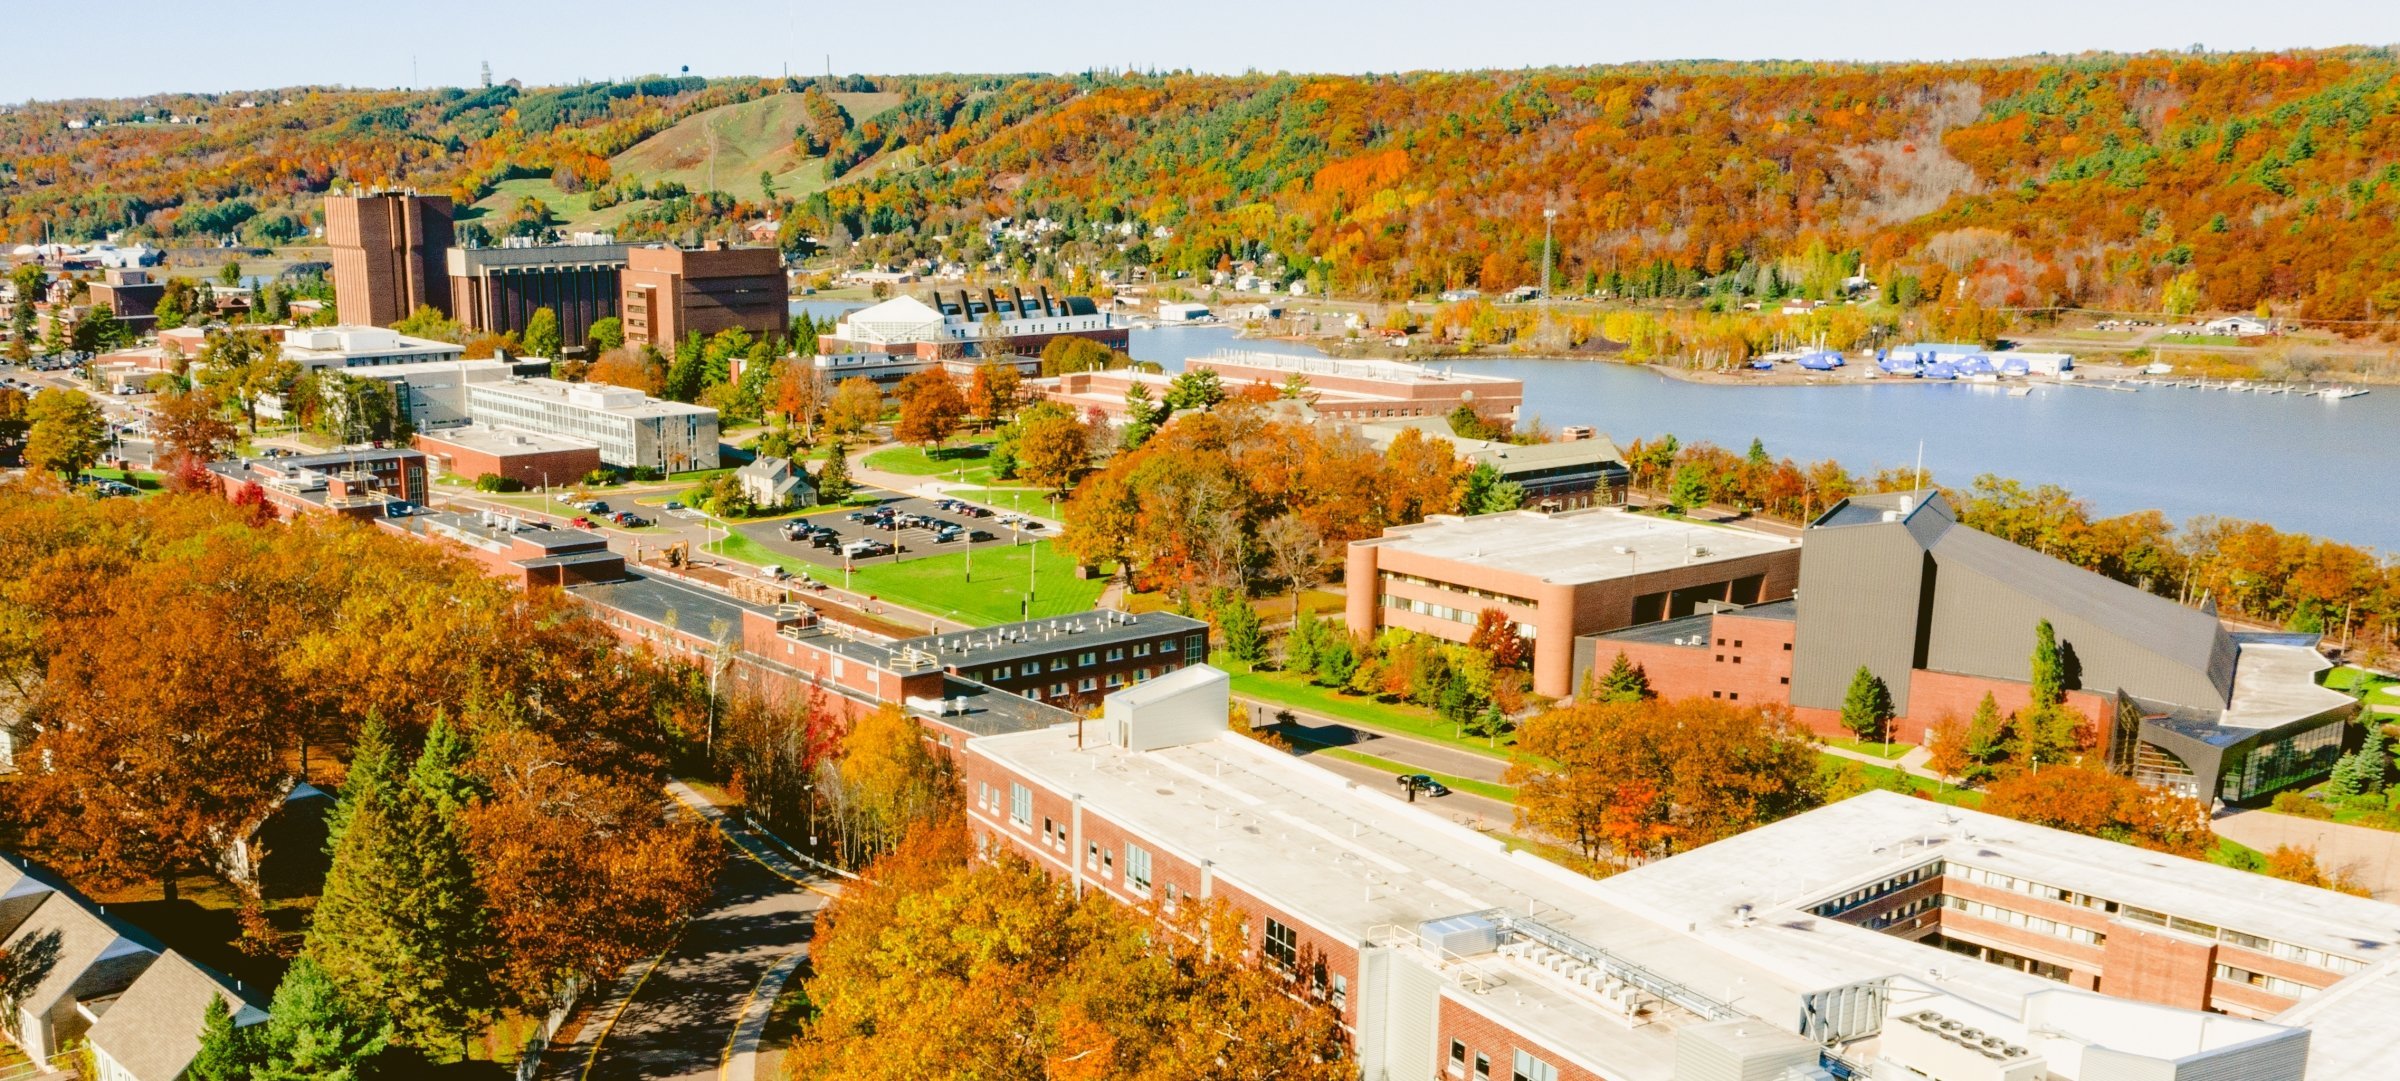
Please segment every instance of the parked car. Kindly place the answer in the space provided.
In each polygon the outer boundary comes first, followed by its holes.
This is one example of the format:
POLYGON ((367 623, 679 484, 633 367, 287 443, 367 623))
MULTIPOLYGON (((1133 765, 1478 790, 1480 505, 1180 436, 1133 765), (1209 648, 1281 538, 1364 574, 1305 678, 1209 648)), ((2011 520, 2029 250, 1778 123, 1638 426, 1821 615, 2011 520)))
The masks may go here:
POLYGON ((979 543, 996 539, 994 535, 988 531, 977 529, 967 531, 967 540, 971 543, 979 543))
POLYGON ((638 515, 628 514, 623 517, 623 524, 629 528, 647 527, 654 524, 653 520, 638 515))
POLYGON ((612 512, 606 502, 595 500, 585 505, 584 509, 593 514, 602 515, 607 515, 612 512))
POLYGON ((960 540, 965 536, 964 531, 955 526, 948 526, 935 531, 934 536, 936 543, 948 543, 960 540))
POLYGON ((578 516, 572 520, 570 524, 575 528, 587 530, 594 528, 592 521, 587 517, 578 516))
POLYGON ((663 504, 663 509, 667 511, 676 511, 685 509, 683 504, 678 501, 670 500, 663 504))
POLYGON ((1421 792, 1430 797, 1447 796, 1451 790, 1425 773, 1399 776, 1397 780, 1403 789, 1421 792))

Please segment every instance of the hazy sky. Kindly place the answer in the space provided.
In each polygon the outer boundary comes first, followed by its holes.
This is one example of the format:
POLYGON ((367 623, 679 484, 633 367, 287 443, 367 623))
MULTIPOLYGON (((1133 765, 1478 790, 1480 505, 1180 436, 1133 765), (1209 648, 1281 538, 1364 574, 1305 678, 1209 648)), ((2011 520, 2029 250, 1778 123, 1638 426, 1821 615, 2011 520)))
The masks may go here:
POLYGON ((102 20, 77 4, 7 0, 6 36, 17 44, 0 65, 0 101, 330 84, 358 86, 473 85, 487 59, 497 79, 542 84, 680 70, 711 76, 825 71, 876 73, 943 71, 1070 71, 1106 67, 1357 72, 1597 63, 1676 58, 1947 59, 2093 50, 2277 48, 2400 42, 2400 4, 2387 0, 2006 0, 2000 4, 1806 0, 1626 3, 1621 0, 1405 0, 1156 4, 1139 0, 848 0, 703 0, 681 3, 652 0, 260 0, 201 7, 144 0, 118 5, 102 20))

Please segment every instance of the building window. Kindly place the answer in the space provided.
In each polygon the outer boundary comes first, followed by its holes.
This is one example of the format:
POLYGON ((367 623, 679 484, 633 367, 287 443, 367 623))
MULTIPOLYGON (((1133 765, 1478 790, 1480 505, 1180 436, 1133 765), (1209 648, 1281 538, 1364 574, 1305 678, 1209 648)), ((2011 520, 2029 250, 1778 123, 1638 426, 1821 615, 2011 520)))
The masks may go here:
POLYGON ((1106 686, 1113 689, 1122 686, 1125 681, 1123 673, 1111 672, 1105 678, 1105 682, 1106 686))
POLYGON ((1463 1075, 1466 1063, 1467 1050, 1462 1041, 1453 1038, 1450 1042, 1449 1064, 1448 1069, 1452 1075, 1463 1075))
POLYGON ((1087 676, 1081 678, 1078 684, 1078 691, 1088 693, 1097 689, 1097 680, 1093 677, 1087 676))
POLYGON ((1151 854, 1145 849, 1129 843, 1125 847, 1126 883, 1131 889, 1145 894, 1151 889, 1152 875, 1151 854))
POLYGON ((1186 635, 1185 646, 1185 653, 1190 654, 1205 654, 1205 635, 1186 635))
POLYGON ((1051 691, 1052 697, 1065 697, 1069 692, 1069 684, 1062 682, 1052 684, 1051 691))
POLYGON ((1133 656, 1137 658, 1148 656, 1151 652, 1151 643, 1146 642, 1138 643, 1133 646, 1133 656))
POLYGON ((1031 661, 1023 664, 1021 668, 1021 674, 1028 676, 1038 675, 1041 671, 1041 667, 1039 661, 1031 661))
POLYGON ((1473 1073, 1474 1081, 1490 1081, 1490 1060, 1488 1055, 1482 1052, 1477 1052, 1474 1056, 1474 1069, 1473 1073))
POLYGON ((1168 653, 1175 652, 1177 647, 1176 642, 1172 639, 1162 640, 1158 645, 1159 651, 1163 653, 1168 653))
POLYGON ((1010 820, 1020 827, 1029 827, 1032 809, 1032 793, 1028 787, 1012 782, 1010 786, 1010 820))
POLYGON ((1087 667, 1096 663, 1097 655, 1094 651, 1084 651, 1078 655, 1076 664, 1079 666, 1087 667))
POLYGON ((1512 1081, 1557 1081, 1558 1074, 1555 1067, 1519 1049, 1514 1054, 1512 1081))
POLYGON ((1263 954, 1270 965, 1287 970, 1293 968, 1297 961, 1297 937, 1294 929, 1274 919, 1267 919, 1263 954))
POLYGON ((1120 661, 1124 659, 1124 649, 1121 647, 1110 648, 1106 653, 1106 660, 1112 663, 1120 661))
POLYGON ((1788 685, 1790 681, 1788 676, 1779 677, 1779 684, 1784 685, 1788 685))
POLYGON ((1067 658, 1064 655, 1051 659, 1050 666, 1050 671, 1054 672, 1066 670, 1069 663, 1067 658))

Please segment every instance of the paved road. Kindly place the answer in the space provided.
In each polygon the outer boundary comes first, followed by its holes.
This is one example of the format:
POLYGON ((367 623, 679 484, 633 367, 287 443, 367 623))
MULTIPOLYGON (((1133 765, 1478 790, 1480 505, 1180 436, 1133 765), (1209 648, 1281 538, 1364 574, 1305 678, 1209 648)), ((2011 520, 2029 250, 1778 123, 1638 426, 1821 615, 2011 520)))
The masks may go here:
POLYGON ((604 1004, 596 1053, 581 1045, 569 1070, 551 1077, 695 1081, 756 1076, 760 1038, 778 991, 803 966, 816 915, 832 895, 831 876, 820 876, 730 820, 685 785, 670 784, 671 795, 721 833, 729 855, 710 908, 691 922, 662 959, 639 978, 621 1007, 604 1004))
MULTIPOLYGON (((1439 798, 1419 796, 1414 804, 1428 813, 1440 815, 1460 824, 1479 830, 1515 831, 1514 810, 1510 804, 1462 791, 1455 791, 1439 798)), ((1405 800, 1406 796, 1390 773, 1365 765, 1323 755, 1303 754, 1302 760, 1357 782, 1365 789, 1383 794, 1396 800, 1405 800)))
POLYGON ((1504 758, 1408 737, 1361 728, 1342 721, 1292 708, 1269 700, 1237 696, 1237 700, 1272 719, 1287 714, 1293 719, 1285 723, 1295 741, 1348 748, 1425 770, 1494 783, 1504 783, 1503 776, 1509 763, 1504 758))

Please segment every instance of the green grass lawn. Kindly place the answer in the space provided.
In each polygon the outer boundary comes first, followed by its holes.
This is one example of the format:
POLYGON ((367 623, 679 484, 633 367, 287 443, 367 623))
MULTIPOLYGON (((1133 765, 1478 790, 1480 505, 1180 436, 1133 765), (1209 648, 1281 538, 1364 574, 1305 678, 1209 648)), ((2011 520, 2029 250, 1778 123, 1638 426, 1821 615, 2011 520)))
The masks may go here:
POLYGON ((1844 738, 1833 738, 1824 741, 1827 745, 1888 760, 1900 759, 1917 745, 1901 742, 1883 743, 1844 738))
MULTIPOLYGON (((1080 579, 1074 576, 1075 562, 1045 542, 1025 545, 976 549, 972 555, 973 581, 966 580, 969 554, 959 553, 856 566, 849 575, 849 590, 934 615, 985 626, 1019 620, 1030 571, 1036 596, 1030 610, 1033 619, 1090 611, 1107 585, 1104 578, 1080 579)), ((834 585, 844 582, 840 569, 811 568, 811 573, 834 585)), ((765 558, 744 560, 765 563, 786 562, 768 552, 765 558)), ((733 558, 746 558, 738 550, 727 553, 733 558)))
POLYGON ((863 461, 867 468, 885 472, 941 478, 954 478, 963 466, 971 482, 984 483, 990 479, 987 463, 990 446, 997 436, 982 435, 971 437, 965 442, 938 448, 903 446, 887 448, 867 455, 863 461))
POLYGON ((2361 685, 2370 689, 2366 701, 2376 704, 2400 704, 2400 681, 2374 674, 2353 666, 2341 666, 2328 671, 2323 685, 2329 688, 2353 694, 2361 685))
POLYGON ((1887 786, 1897 783, 1905 786, 1908 791, 1925 795, 1939 802, 1971 808, 1979 808, 1984 799, 1982 793, 1945 784, 1896 769, 1861 763, 1855 760, 1819 751, 1820 762, 1835 769, 1853 769, 1861 772, 1878 783, 1887 786))
POLYGON ((2242 344, 2242 339, 2234 335, 2211 334, 2165 334, 2156 339, 2161 344, 2180 345, 2234 346, 2242 344))
POLYGON ((1029 487, 989 486, 977 487, 954 487, 946 491, 949 496, 995 508, 1047 518, 1057 518, 1058 505, 1048 501, 1049 490, 1029 487))
POLYGON ((1305 677, 1281 671, 1259 671, 1218 653, 1210 662, 1230 673, 1233 693, 1377 730, 1428 740, 1498 758, 1512 759, 1513 736, 1504 734, 1495 741, 1459 734, 1457 725, 1426 708, 1409 703, 1386 702, 1364 696, 1346 694, 1310 683, 1305 677))

